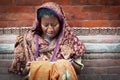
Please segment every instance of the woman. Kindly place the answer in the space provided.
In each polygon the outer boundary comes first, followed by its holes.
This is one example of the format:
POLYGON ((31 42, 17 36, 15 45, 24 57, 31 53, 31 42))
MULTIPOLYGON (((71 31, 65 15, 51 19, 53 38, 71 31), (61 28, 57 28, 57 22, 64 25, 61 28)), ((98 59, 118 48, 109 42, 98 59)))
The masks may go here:
POLYGON ((23 74, 27 71, 29 75, 29 80, 77 80, 77 77, 74 69, 80 69, 84 66, 82 65, 80 57, 84 54, 85 50, 85 47, 71 31, 65 19, 64 13, 63 12, 61 8, 58 4, 52 2, 48 2, 40 6, 37 10, 37 17, 34 27, 29 30, 23 36, 19 36, 16 41, 14 52, 15 56, 11 67, 8 71, 13 72, 19 74, 23 74), (28 71, 29 69, 29 73, 28 71))

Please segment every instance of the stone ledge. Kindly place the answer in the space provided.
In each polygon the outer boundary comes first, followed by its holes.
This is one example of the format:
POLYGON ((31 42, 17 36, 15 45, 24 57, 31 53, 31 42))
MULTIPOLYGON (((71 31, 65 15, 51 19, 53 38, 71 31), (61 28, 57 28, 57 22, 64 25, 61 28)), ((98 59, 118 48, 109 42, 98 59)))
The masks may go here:
MULTIPOLYGON (((82 42, 87 43, 119 43, 120 41, 120 35, 93 35, 87 36, 81 35, 83 36, 79 35, 81 36, 77 36, 82 42)), ((19 35, 9 34, 3 34, 5 35, 0 35, 0 43, 15 43, 16 37, 19 35)))
MULTIPOLYGON (((110 53, 108 52, 113 52, 117 53, 115 52, 120 52, 120 36, 116 35, 96 35, 98 36, 92 35, 94 36, 78 36, 78 38, 85 44, 87 51, 85 51, 89 53, 94 52, 102 52, 102 53, 106 52, 110 53)), ((0 53, 13 53, 15 41, 17 35, 1 35, 0 38, 0 53)))
MULTIPOLYGON (((120 53, 89 53, 88 55, 86 52, 82 58, 83 59, 120 59, 120 53)), ((12 53, 7 53, 9 54, 5 53, 6 54, 2 53, 0 55, 0 59, 9 59, 9 60, 13 59, 14 55, 13 51, 12 53)))
MULTIPOLYGON (((92 28, 78 27, 72 27, 73 32, 78 36, 81 35, 120 35, 120 27, 98 27, 92 28)), ((0 35, 7 34, 16 34, 21 35, 27 30, 31 28, 32 27, 8 27, 6 28, 0 28, 0 35)))
MULTIPOLYGON (((120 51, 120 43, 84 43, 86 47, 86 51, 87 53, 96 52, 94 53, 98 52, 101 53, 106 53, 104 52, 108 53, 112 52, 113 53, 119 53, 120 51)), ((8 43, 10 44, 4 43, 5 44, 1 43, 0 44, 0 53, 12 53, 14 49, 14 43, 8 43)))

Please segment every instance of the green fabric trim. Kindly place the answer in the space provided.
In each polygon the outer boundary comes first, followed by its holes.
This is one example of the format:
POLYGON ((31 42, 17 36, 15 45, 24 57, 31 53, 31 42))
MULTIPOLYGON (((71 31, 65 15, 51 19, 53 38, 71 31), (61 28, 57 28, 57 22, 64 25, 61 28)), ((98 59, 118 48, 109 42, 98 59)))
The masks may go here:
POLYGON ((67 80, 65 79, 70 80, 70 74, 68 70, 65 70, 65 72, 62 77, 62 80, 67 80))

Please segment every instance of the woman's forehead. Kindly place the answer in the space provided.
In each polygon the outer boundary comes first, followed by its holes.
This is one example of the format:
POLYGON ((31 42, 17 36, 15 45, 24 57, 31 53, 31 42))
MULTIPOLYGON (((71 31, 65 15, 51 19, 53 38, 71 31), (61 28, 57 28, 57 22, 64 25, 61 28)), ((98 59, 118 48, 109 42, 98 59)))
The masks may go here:
POLYGON ((58 22, 58 21, 57 17, 53 16, 43 16, 41 19, 41 23, 52 22, 58 22))

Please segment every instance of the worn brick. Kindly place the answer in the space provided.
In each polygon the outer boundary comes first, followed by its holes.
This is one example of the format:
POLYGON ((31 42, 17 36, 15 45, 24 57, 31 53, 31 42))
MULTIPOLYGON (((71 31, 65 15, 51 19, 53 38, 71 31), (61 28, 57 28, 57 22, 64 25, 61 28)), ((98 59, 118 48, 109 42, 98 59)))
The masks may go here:
POLYGON ((0 21, 0 27, 5 27, 3 28, 7 27, 7 21, 0 21))
POLYGON ((81 13, 83 8, 83 6, 64 6, 62 7, 65 13, 71 13, 69 14, 74 13, 74 14, 77 13, 81 13))
POLYGON ((88 6, 84 6, 82 11, 85 12, 98 12, 102 11, 102 7, 104 6, 101 6, 97 5, 99 6, 94 5, 96 6, 90 5, 88 6))
POLYGON ((16 12, 19 13, 17 12, 24 13, 34 13, 35 12, 35 8, 32 6, 8 6, 7 12, 16 13, 16 12))
POLYGON ((22 22, 22 26, 26 27, 30 27, 33 26, 33 20, 25 20, 23 21, 22 22))
POLYGON ((12 5, 13 4, 13 0, 0 0, 0 5, 12 5))
POLYGON ((83 5, 88 4, 87 0, 70 0, 72 6, 73 5, 83 5))
POLYGON ((101 0, 98 2, 102 5, 120 5, 120 0, 101 0))
POLYGON ((107 13, 120 13, 120 6, 119 5, 117 6, 106 6, 102 8, 102 12, 107 13))
POLYGON ((110 24, 109 20, 82 20, 81 25, 85 27, 87 26, 88 27, 100 27, 104 26, 105 27, 109 27, 110 25, 110 24))
MULTIPOLYGON (((95 15, 97 19, 102 20, 119 20, 120 19, 119 14, 120 13, 113 14, 115 13, 98 13, 98 15, 95 15)), ((93 15, 94 15, 94 14, 93 13, 93 15)))
POLYGON ((11 27, 23 27, 26 26, 24 27, 32 26, 33 22, 33 20, 21 20, 17 21, 8 21, 8 26, 11 27))
POLYGON ((42 3, 49 2, 54 2, 61 5, 70 5, 70 1, 68 0, 42 0, 42 3))
POLYGON ((72 27, 81 27, 82 25, 81 26, 81 21, 77 21, 73 20, 75 21, 68 21, 68 24, 72 27))
POLYGON ((0 13, 4 13, 7 12, 7 8, 9 7, 5 6, 2 6, 1 4, 0 9, 0 13))
POLYGON ((93 12, 80 12, 82 13, 77 13, 73 14, 75 13, 67 14, 68 21, 69 19, 74 20, 119 20, 120 19, 119 14, 119 13, 114 14, 112 13, 107 13, 93 12))
POLYGON ((120 20, 111 20, 110 22, 110 26, 113 27, 120 27, 120 20))
POLYGON ((42 1, 40 0, 15 0, 15 4, 18 5, 23 6, 23 5, 27 6, 31 6, 40 5, 42 4, 42 1))
POLYGON ((10 21, 15 20, 33 20, 35 16, 35 14, 33 13, 0 13, 0 20, 12 20, 10 21))
POLYGON ((21 27, 23 25, 22 22, 23 21, 8 21, 8 25, 6 26, 13 27, 21 27))
POLYGON ((88 4, 91 5, 99 5, 99 3, 100 5, 99 0, 88 0, 88 4))

